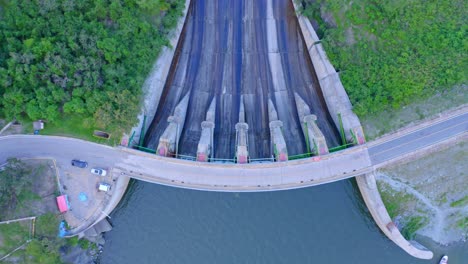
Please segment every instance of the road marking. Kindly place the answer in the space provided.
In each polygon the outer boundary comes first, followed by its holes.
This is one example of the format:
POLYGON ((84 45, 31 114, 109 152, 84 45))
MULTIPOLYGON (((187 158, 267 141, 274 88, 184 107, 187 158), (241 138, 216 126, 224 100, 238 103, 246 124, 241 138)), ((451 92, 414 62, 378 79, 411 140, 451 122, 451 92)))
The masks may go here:
MULTIPOLYGON (((381 142, 378 142, 381 140, 377 139, 368 143, 369 147, 370 148, 378 146, 394 140, 405 136, 414 133, 431 127, 441 123, 446 122, 464 115, 468 114, 467 112, 462 112, 464 113, 459 113, 455 115, 443 118, 435 119, 437 120, 430 124, 431 120, 427 121, 429 124, 422 123, 420 128, 413 129, 409 128, 408 131, 404 132, 399 132, 403 134, 399 136, 397 135, 399 131, 396 131, 384 137, 388 137, 388 139, 381 142)), ((417 126, 419 125, 414 125, 417 126)))
MULTIPOLYGON (((454 127, 458 126, 463 125, 468 122, 468 121, 466 121, 461 123, 447 127, 441 130, 439 130, 424 136, 408 141, 402 144, 391 147, 379 152, 373 153, 375 154, 370 154, 371 158, 375 156, 378 156, 393 149, 402 147, 403 146, 407 145, 420 140, 427 137, 439 134, 454 127)), ((466 130, 461 132, 443 139, 427 145, 421 147, 424 147, 434 145, 439 142, 444 141, 453 137, 457 135, 462 134, 466 132, 466 130)), ((412 152, 421 148, 419 147, 414 150, 410 151, 411 152, 412 152)), ((398 138, 399 139, 402 137, 398 138)))

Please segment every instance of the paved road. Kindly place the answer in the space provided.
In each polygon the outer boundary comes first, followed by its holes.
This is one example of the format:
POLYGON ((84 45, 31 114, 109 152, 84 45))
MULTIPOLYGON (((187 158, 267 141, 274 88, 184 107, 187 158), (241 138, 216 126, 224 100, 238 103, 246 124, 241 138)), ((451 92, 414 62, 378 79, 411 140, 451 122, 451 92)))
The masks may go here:
POLYGON ((435 123, 431 126, 417 130, 388 141, 383 140, 383 142, 377 145, 369 147, 369 154, 373 165, 377 165, 422 148, 426 147, 455 136, 464 133, 468 130, 468 113, 463 113, 463 114, 449 118, 448 120, 444 120, 443 122, 435 123))
POLYGON ((79 158, 87 160, 91 166, 104 166, 112 167, 115 173, 123 173, 134 178, 155 183, 178 187, 203 190, 240 192, 245 191, 266 191, 299 188, 322 184, 348 178, 372 171, 375 166, 404 154, 420 149, 425 146, 437 144, 454 136, 468 131, 468 110, 461 115, 443 118, 428 126, 407 134, 401 134, 396 137, 391 135, 380 140, 378 144, 370 144, 370 148, 365 145, 348 149, 325 156, 318 160, 312 158, 290 161, 282 163, 237 164, 204 163, 160 157, 150 154, 124 148, 114 148, 80 140, 60 137, 26 135, 22 136, 10 136, 0 137, 0 165, 9 157, 51 157, 56 159, 59 169, 78 169, 70 167, 70 159, 79 158))

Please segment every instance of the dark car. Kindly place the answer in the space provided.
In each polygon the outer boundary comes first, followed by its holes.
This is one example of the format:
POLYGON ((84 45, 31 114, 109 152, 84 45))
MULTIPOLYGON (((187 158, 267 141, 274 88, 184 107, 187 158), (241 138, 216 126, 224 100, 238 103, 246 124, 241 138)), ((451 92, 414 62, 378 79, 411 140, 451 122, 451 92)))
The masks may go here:
POLYGON ((81 168, 86 168, 88 165, 86 161, 78 160, 74 159, 74 161, 73 159, 71 163, 73 167, 74 166, 81 168))

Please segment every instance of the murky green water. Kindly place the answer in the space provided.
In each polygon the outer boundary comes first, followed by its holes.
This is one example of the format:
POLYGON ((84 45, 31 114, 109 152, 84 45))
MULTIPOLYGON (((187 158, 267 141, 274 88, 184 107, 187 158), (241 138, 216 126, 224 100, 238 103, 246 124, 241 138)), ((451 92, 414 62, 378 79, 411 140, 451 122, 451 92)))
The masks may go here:
MULTIPOLYGON (((393 264, 398 263, 439 263, 436 259, 428 261, 419 260, 409 256, 385 237, 373 222, 353 182, 349 180, 326 185, 297 190, 261 193, 220 193, 185 190, 140 182, 135 182, 118 208, 111 216, 114 229, 106 235, 106 245, 100 261, 105 264, 152 263, 178 264, 193 263, 325 263, 329 264, 354 263, 366 264, 371 263, 393 264)), ((468 263, 468 243, 461 243, 448 247, 437 246, 418 237, 418 241, 432 249, 438 259, 443 253, 450 254, 450 264, 468 263)))

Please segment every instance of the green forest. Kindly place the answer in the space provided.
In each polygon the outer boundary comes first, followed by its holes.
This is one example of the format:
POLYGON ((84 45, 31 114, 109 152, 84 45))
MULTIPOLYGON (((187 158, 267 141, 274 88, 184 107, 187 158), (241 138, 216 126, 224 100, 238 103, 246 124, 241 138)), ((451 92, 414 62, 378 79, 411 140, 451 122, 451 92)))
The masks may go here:
POLYGON ((7 0, 0 0, 0 115, 8 119, 29 120, 43 119, 52 123, 59 123, 64 120, 79 120, 80 125, 123 132, 135 124, 142 93, 141 88, 163 45, 170 45, 166 37, 168 30, 174 27, 183 11, 185 1, 181 0, 7 0))
POLYGON ((416 99, 420 100, 437 93, 442 93, 458 84, 466 84, 468 64, 468 42, 467 33, 468 25, 466 17, 467 3, 462 0, 398 0, 386 1, 364 0, 304 0, 304 14, 314 21, 320 38, 332 63, 339 72, 344 86, 348 93, 358 115, 363 116, 401 107, 410 103, 416 99))

